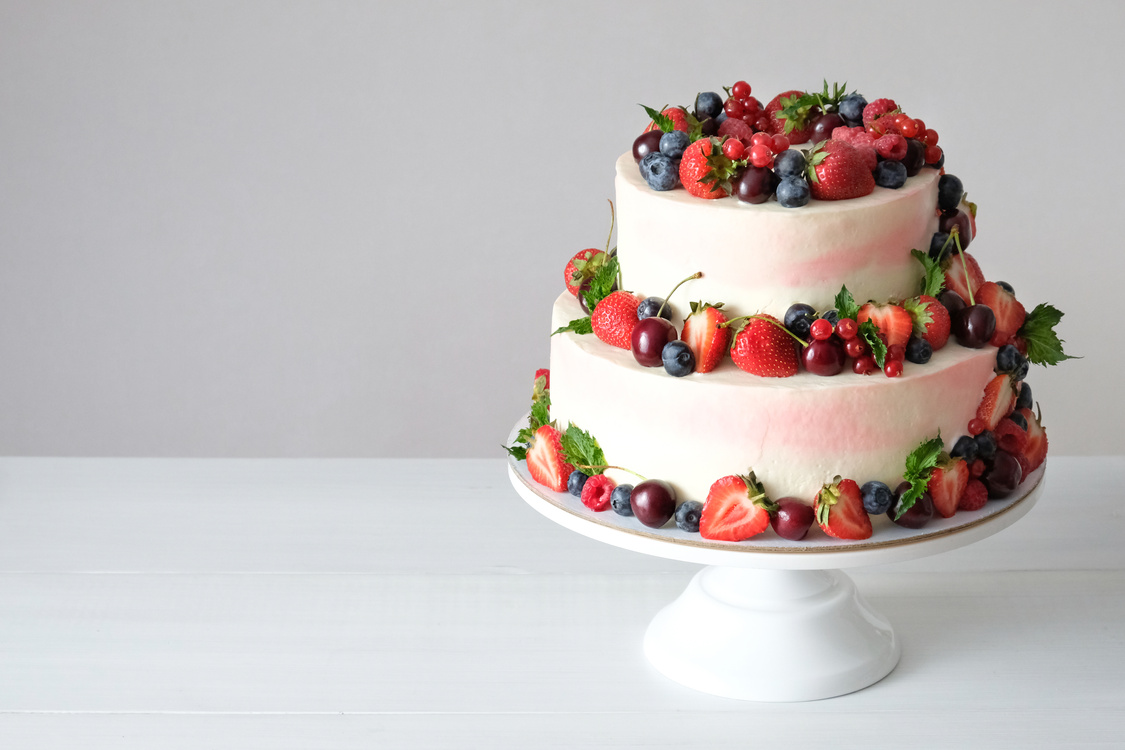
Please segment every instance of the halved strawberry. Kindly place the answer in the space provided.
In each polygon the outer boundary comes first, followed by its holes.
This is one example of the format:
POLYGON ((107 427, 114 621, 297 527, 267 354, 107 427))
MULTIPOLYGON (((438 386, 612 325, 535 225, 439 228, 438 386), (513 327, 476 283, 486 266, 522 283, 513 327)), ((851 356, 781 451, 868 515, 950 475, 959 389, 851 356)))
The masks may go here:
POLYGON ((695 372, 704 373, 712 371, 725 356, 730 345, 731 332, 729 327, 719 327, 728 320, 721 309, 723 302, 713 306, 709 303, 692 302, 690 314, 683 324, 681 340, 685 342, 694 354, 696 363, 695 372))
POLYGON ((824 485, 814 500, 814 511, 818 524, 829 536, 842 539, 865 539, 870 537, 873 529, 870 518, 864 508, 860 489, 855 481, 848 479, 838 479, 835 481, 824 485))
POLYGON ((768 497, 752 470, 746 475, 733 475, 724 477, 714 482, 709 491, 701 514, 699 531, 703 538, 727 541, 742 541, 760 533, 769 525, 770 514, 776 511, 776 505, 768 497))
POLYGON ((605 343, 627 350, 631 349, 631 338, 633 329, 638 322, 637 308, 641 300, 630 292, 618 291, 609 294, 599 302, 591 315, 591 323, 594 334, 605 343))
POLYGON ((582 503, 587 507, 596 512, 604 511, 610 507, 612 491, 617 487, 616 482, 604 474, 596 474, 588 478, 583 486, 580 497, 582 503))
POLYGON ((542 425, 530 439, 526 459, 528 470, 535 481, 557 492, 566 491, 569 477, 574 470, 573 464, 566 462, 562 449, 561 436, 558 430, 551 425, 542 425))
POLYGON ((734 336, 730 352, 732 360, 743 371, 762 377, 787 377, 796 375, 799 369, 799 362, 793 338, 776 318, 764 314, 749 317, 740 326, 734 336))
POLYGON ((808 182, 812 197, 821 200, 840 200, 861 197, 873 192, 875 185, 874 179, 863 155, 847 142, 829 139, 813 148, 808 154, 808 182))
POLYGON ((996 327, 990 343, 993 346, 999 347, 1005 344, 1013 337, 1023 324, 1027 315, 1025 308, 1012 294, 994 282, 983 282, 975 292, 976 302, 986 304, 993 312, 996 319, 996 327))
POLYGON ((971 287, 974 302, 976 290, 985 282, 984 276, 973 256, 968 253, 954 253, 942 264, 945 271, 945 287, 958 293, 966 303, 970 303, 971 296, 969 291, 971 287), (967 283, 965 271, 968 267, 969 280, 967 283), (962 255, 964 256, 964 264, 961 260, 962 255))
POLYGON ((948 310, 934 297, 927 295, 921 295, 904 301, 903 307, 910 314, 913 324, 913 333, 930 343, 935 352, 940 349, 947 343, 952 325, 948 310))
POLYGON ((976 417, 982 420, 988 430, 994 430, 1002 419, 1013 411, 1017 397, 1016 382, 1009 374, 998 374, 985 387, 984 395, 978 407, 976 417))
POLYGON ((1031 472, 1036 469, 1044 462, 1048 449, 1048 441, 1045 429, 1041 424, 1040 419, 1028 409, 1024 408, 1019 411, 1026 419, 1028 426, 1028 439, 1023 452, 1029 463, 1031 472))
POLYGON ((998 423, 994 432, 994 436, 1000 449, 1013 454, 1020 453, 1024 450, 1028 439, 1027 431, 1010 418, 1006 417, 998 423))
POLYGON ((609 257, 602 251, 591 247, 575 254, 567 264, 564 270, 564 282, 568 291, 577 297, 582 285, 592 279, 596 271, 609 257))
POLYGON ((938 464, 931 473, 927 486, 927 490, 930 494, 935 508, 942 517, 948 518, 954 515, 970 478, 968 466, 964 460, 957 458, 950 458, 938 464))
MULTIPOLYGON (((687 116, 687 114, 683 107, 666 107, 661 113, 672 120, 674 129, 685 132, 690 132, 691 128, 687 116)), ((655 122, 650 122, 643 132, 648 132, 657 128, 655 122)))
POLYGON ((958 503, 957 510, 974 511, 984 507, 988 499, 988 494, 986 486, 979 479, 971 478, 967 481, 965 489, 958 503))
POLYGON ((869 319, 874 323, 885 340, 888 347, 898 345, 905 345, 909 340, 914 326, 914 322, 909 313, 903 307, 891 304, 879 305, 868 303, 861 307, 856 318, 857 322, 861 324, 869 319))

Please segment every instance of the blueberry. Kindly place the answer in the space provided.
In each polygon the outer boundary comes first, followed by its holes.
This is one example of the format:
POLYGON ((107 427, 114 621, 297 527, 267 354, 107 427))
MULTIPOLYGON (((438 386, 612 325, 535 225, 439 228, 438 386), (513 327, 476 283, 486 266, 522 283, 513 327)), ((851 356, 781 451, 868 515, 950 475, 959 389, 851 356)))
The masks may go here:
POLYGON ((653 296, 645 298, 638 306, 637 311, 638 320, 657 316, 658 311, 660 311, 660 317, 670 321, 672 317, 671 305, 665 304, 665 299, 658 297, 653 296), (660 309, 663 305, 663 310, 660 309))
POLYGON ((577 497, 581 495, 582 491, 585 484, 588 479, 588 475, 580 470, 573 470, 569 476, 567 486, 569 493, 577 497))
POLYGON ((887 188, 894 189, 900 188, 905 184, 907 177, 906 167, 901 162, 885 160, 878 164, 874 173, 874 177, 876 185, 887 188))
POLYGON ((877 481, 869 481, 861 487, 863 505, 866 512, 871 515, 883 514, 889 510, 894 501, 894 494, 887 484, 877 481))
POLYGON ((931 343, 923 338, 912 336, 909 340, 906 346, 905 356, 908 361, 917 364, 925 364, 929 362, 933 353, 933 349, 931 343))
POLYGON ((795 208, 807 205, 811 195, 807 181, 800 178, 786 178, 781 181, 776 190, 777 200, 780 205, 787 208, 795 208))
POLYGON ((716 116, 713 119, 716 125, 716 132, 718 127, 722 125, 722 124, 728 117, 725 111, 722 111, 716 116))
POLYGON ((940 177, 938 185, 938 207, 943 210, 952 210, 957 208, 961 201, 964 193, 963 185, 960 179, 953 175, 949 174, 945 174, 940 177))
POLYGON ((695 102, 695 117, 699 120, 717 117, 719 113, 723 111, 723 100, 720 95, 714 92, 702 92, 697 95, 695 102))
POLYGON ((699 524, 703 505, 696 501, 684 501, 677 509, 675 513, 675 520, 677 527, 686 532, 694 533, 699 531, 699 524))
POLYGON ((839 113, 849 127, 854 127, 862 124, 862 114, 864 109, 868 103, 864 97, 858 93, 847 96, 840 102, 839 109, 839 113))
POLYGON ((690 347, 683 341, 677 340, 666 343, 663 348, 661 354, 663 364, 666 371, 674 377, 683 377, 693 372, 695 368, 695 357, 690 347))
POLYGON ((1025 408, 1031 409, 1033 405, 1032 391, 1028 383, 1023 382, 1017 397, 1015 407, 1016 409, 1025 408))
POLYGON ((977 457, 978 451, 977 443, 972 436, 966 435, 962 435, 956 442, 950 452, 951 457, 958 458, 963 458, 966 462, 970 463, 977 457))
POLYGON ((614 488, 611 494, 611 505, 613 509, 618 515, 625 516, 634 516, 631 506, 631 496, 634 485, 628 484, 621 484, 614 488))
POLYGON ((682 131, 674 130, 663 135, 660 140, 659 149, 662 154, 672 159, 680 159, 690 143, 689 135, 682 131))
POLYGON ((1010 294, 1014 294, 1014 290, 1013 286, 1009 283, 1005 281, 999 281, 995 283, 1005 290, 1010 294))
POLYGON ((975 439, 977 447, 978 457, 987 460, 994 457, 998 447, 993 433, 986 430, 977 435, 975 439))
POLYGON ((774 163, 774 171, 779 178, 804 178, 807 168, 807 163, 802 153, 797 150, 790 149, 776 156, 774 163))
POLYGON ((640 161, 640 169, 642 176, 651 189, 658 191, 666 191, 674 189, 679 183, 678 172, 678 166, 672 159, 660 152, 656 152, 647 155, 640 161))
POLYGON ((834 329, 839 321, 839 314, 837 310, 833 309, 829 309, 819 314, 819 318, 827 320, 832 324, 834 329))
POLYGON ((954 243, 949 242, 950 233, 942 232, 935 232, 932 237, 928 254, 930 258, 934 260, 940 264, 947 257, 955 250, 954 243))
POLYGON ((998 349, 996 359, 996 370, 1000 373, 1017 373, 1026 362, 1026 360, 1016 347, 1010 344, 1005 344, 998 349))
POLYGON ((812 306, 801 303, 797 303, 790 306, 784 316, 783 322, 785 327, 795 335, 803 339, 808 339, 810 334, 810 327, 816 316, 815 310, 812 306))
POLYGON ((1016 412, 1013 412, 1008 418, 1026 432, 1027 429, 1027 422, 1023 415, 1016 412))

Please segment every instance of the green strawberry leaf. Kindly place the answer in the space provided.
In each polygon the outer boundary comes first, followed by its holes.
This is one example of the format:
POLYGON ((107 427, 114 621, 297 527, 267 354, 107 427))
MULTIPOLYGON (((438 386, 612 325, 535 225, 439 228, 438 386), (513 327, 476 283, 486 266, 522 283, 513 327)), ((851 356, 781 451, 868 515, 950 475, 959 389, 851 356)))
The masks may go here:
POLYGON ((908 456, 905 463, 904 480, 910 483, 911 487, 903 493, 897 506, 895 518, 896 520, 912 507, 925 491, 932 471, 936 468, 941 458, 944 448, 944 444, 939 433, 937 437, 924 441, 913 451, 908 456))
POLYGON ((588 310, 594 310, 598 303, 613 291, 613 286, 619 274, 620 266, 615 255, 600 265, 594 273, 587 288, 582 291, 588 310))
POLYGON ((537 400, 533 402, 530 413, 529 422, 529 428, 533 435, 540 427, 551 423, 550 412, 550 400, 549 391, 545 391, 543 395, 537 400))
POLYGON ((566 332, 571 332, 580 335, 591 334, 593 331, 591 318, 588 316, 570 321, 567 326, 561 327, 552 333, 551 336, 566 332))
POLYGON ((859 324, 858 334, 866 343, 880 368, 884 368, 887 352, 887 347, 883 341, 879 336, 879 332, 877 327, 871 319, 859 324))
POLYGON ((855 320, 858 314, 860 307, 854 300, 852 295, 845 284, 836 296, 834 304, 840 319, 847 318, 855 320))
MULTIPOLYGON (((604 454, 597 441, 590 434, 571 423, 561 437, 562 449, 568 463, 586 467, 597 466, 603 466, 607 463, 604 454)), ((604 469, 583 468, 583 471, 589 475, 604 473, 604 469)))
POLYGON ((644 105, 640 105, 645 111, 656 126, 664 133, 670 132, 675 129, 673 120, 668 116, 659 111, 644 105))
POLYGON ((934 260, 925 253, 913 248, 910 253, 923 266, 924 272, 920 294, 936 298, 944 288, 945 275, 939 263, 934 260))
POLYGON ((511 446, 502 446, 508 453, 518 461, 526 460, 527 452, 527 447, 522 445, 515 445, 511 446))
POLYGON ((1064 314, 1052 305, 1042 302, 1028 314, 1017 335, 1025 340, 1027 347, 1027 359, 1032 363, 1044 365, 1055 365, 1064 360, 1079 358, 1065 354, 1062 346, 1063 342, 1054 331, 1054 326, 1060 322, 1064 314))
POLYGON ((933 320, 933 315, 929 308, 932 303, 921 302, 916 296, 903 301, 902 306, 911 317, 913 322, 912 331, 915 335, 922 337, 933 320))

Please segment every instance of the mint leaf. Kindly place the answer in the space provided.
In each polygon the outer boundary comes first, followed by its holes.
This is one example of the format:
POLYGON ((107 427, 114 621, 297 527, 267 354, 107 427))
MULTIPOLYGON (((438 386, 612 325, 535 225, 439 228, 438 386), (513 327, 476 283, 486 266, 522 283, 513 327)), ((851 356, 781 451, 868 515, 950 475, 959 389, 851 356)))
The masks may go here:
MULTIPOLYGON (((568 462, 585 467, 598 466, 604 466, 606 462, 605 456, 597 441, 587 432, 571 423, 561 437, 562 450, 568 462)), ((604 473, 604 469, 583 468, 582 470, 589 475, 604 473)))
POLYGON ((858 335, 865 341, 872 353, 879 368, 884 368, 886 361, 887 349, 886 345, 879 336, 878 328, 870 319, 860 324, 858 328, 858 335))
POLYGON ((503 446, 508 453, 518 461, 525 460, 531 439, 539 428, 548 424, 552 424, 550 414, 550 399, 549 390, 544 387, 546 379, 542 376, 536 380, 528 422, 528 426, 519 430, 512 446, 503 446))
POLYGON ((911 249, 911 255, 923 265, 924 273, 920 294, 936 298, 944 288, 945 276, 939 263, 917 249, 911 249))
POLYGON ((620 267, 616 256, 609 259, 597 268, 590 281, 589 285, 582 292, 587 305, 587 309, 594 310, 598 303, 613 291, 613 286, 617 279, 620 267))
POLYGON ((550 407, 550 399, 549 392, 545 392, 544 395, 533 403, 531 408, 529 422, 529 428, 533 433, 543 426, 551 422, 549 407, 550 407))
POLYGON ((522 445, 516 445, 512 446, 502 446, 508 453, 518 461, 526 460, 527 450, 526 446, 522 445))
POLYGON ((905 462, 904 481, 910 482, 911 487, 902 494, 896 509, 896 520, 912 507, 925 491, 932 471, 938 464, 944 449, 944 444, 940 436, 922 442, 908 457, 905 462))
POLYGON ((844 284, 836 296, 835 301, 835 307, 838 313, 840 319, 847 318, 855 320, 858 314, 860 307, 854 300, 852 295, 844 284))
POLYGON ((576 334, 583 335, 592 333, 592 325, 591 318, 589 316, 577 319, 569 322, 567 326, 561 327, 552 333, 552 336, 564 332, 572 332, 576 334))
POLYGON ((1044 365, 1054 365, 1068 359, 1077 358, 1064 353, 1061 340, 1054 331, 1054 326, 1060 322, 1064 314, 1052 305, 1042 302, 1028 314, 1017 335, 1025 340, 1027 347, 1027 359, 1032 363, 1044 365))
POLYGON ((674 128, 674 123, 672 119, 661 112, 644 105, 640 105, 645 111, 656 126, 664 133, 671 132, 674 128))

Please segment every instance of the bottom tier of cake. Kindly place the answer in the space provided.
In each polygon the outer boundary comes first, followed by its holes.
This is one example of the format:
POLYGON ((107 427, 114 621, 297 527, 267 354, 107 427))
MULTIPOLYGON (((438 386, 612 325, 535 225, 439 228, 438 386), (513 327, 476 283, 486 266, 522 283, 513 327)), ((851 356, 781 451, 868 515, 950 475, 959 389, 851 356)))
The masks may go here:
MULTIPOLYGON (((906 363, 901 377, 861 376, 847 371, 831 378, 804 373, 781 379, 760 378, 739 370, 728 359, 710 373, 674 378, 660 368, 642 368, 629 351, 613 347, 590 335, 563 333, 551 337, 551 416, 562 426, 572 422, 595 436, 610 463, 673 484, 680 500, 704 500, 712 483, 720 477, 753 469, 771 497, 793 496, 811 502, 822 485, 839 475, 862 483, 877 479, 893 487, 901 480, 906 456, 922 441, 940 434, 949 449, 975 414, 986 385, 994 376, 996 348, 966 349, 951 342, 924 365, 906 363)), ((575 298, 565 291, 554 303, 552 331, 583 315, 575 298)), ((622 472, 613 476, 619 482, 637 481, 622 472)))

